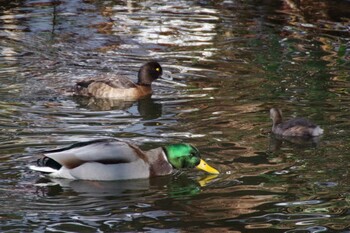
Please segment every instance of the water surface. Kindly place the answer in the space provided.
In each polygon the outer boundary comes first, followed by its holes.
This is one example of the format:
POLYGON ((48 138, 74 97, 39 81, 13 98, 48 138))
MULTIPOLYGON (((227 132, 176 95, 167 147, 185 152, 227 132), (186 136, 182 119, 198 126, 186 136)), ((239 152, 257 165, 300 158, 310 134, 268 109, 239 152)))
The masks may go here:
POLYGON ((0 185, 2 209, 0 213, 0 228, 2 232, 120 232, 155 231, 168 232, 193 231, 274 232, 346 232, 350 230, 348 164, 350 159, 349 134, 349 24, 350 6, 348 1, 193 1, 39 1, 18 1, 0 4, 0 152, 0 185), (205 159, 222 172, 219 176, 211 176, 195 171, 182 171, 170 176, 147 180, 105 182, 58 180, 45 178, 29 170, 26 165, 34 164, 41 150, 66 146, 76 142, 105 137, 120 138, 134 143, 145 150, 176 142, 188 142, 197 146, 205 159), (166 78, 174 82, 156 81, 152 98, 133 102, 77 98, 66 94, 76 81, 92 76, 113 73, 128 75, 134 80, 139 67, 152 58, 162 63, 166 78), (300 141, 281 140, 269 134, 271 123, 267 113, 271 107, 281 107, 286 117, 302 116, 310 118, 325 129, 325 135, 318 140, 300 141))

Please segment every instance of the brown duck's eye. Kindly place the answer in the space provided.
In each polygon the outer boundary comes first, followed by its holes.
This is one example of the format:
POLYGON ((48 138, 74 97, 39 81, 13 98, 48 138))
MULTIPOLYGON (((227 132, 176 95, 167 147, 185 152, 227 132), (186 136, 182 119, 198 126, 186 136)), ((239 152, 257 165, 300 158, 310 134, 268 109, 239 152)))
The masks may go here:
POLYGON ((155 70, 159 72, 160 70, 160 68, 155 68, 157 69, 155 70))

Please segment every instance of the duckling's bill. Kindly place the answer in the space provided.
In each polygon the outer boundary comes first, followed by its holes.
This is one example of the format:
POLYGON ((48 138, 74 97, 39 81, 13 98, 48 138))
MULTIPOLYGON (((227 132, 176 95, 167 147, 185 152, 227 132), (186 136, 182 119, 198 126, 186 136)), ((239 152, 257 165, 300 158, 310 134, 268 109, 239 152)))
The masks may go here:
POLYGON ((195 167, 201 170, 205 171, 211 174, 219 174, 219 171, 209 165, 202 159, 201 158, 199 165, 198 165, 195 167))

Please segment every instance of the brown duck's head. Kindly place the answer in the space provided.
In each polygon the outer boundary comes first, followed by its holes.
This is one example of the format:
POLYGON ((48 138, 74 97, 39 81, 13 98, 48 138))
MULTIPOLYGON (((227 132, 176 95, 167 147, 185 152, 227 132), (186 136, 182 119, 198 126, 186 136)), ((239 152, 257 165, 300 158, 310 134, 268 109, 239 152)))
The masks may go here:
POLYGON ((282 111, 279 109, 275 108, 271 108, 270 111, 270 117, 272 120, 274 124, 278 124, 282 122, 282 111))
POLYGON ((152 62, 148 62, 142 66, 141 67, 138 73, 138 84, 141 85, 147 85, 145 86, 151 85, 152 82, 162 76, 162 68, 159 63, 155 61, 150 61, 152 62))

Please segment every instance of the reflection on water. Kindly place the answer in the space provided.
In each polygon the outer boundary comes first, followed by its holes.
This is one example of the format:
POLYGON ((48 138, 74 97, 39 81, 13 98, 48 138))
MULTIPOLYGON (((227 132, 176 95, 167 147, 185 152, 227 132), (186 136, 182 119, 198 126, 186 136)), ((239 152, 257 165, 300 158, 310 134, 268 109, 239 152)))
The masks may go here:
POLYGON ((283 137, 279 135, 271 135, 269 143, 269 147, 270 151, 276 151, 281 149, 286 144, 292 145, 293 146, 297 148, 309 148, 316 147, 320 144, 321 138, 322 137, 299 138, 301 137, 283 137))
POLYGON ((132 102, 125 101, 113 99, 101 99, 90 97, 92 98, 83 98, 77 97, 76 100, 80 107, 95 111, 121 110, 124 110, 129 112, 133 112, 133 108, 137 108, 137 111, 144 120, 148 120, 155 119, 161 117, 162 113, 162 104, 156 102, 154 99, 148 98, 138 100, 136 103, 132 102))
POLYGON ((2 232, 27 231, 93 232, 184 231, 284 232, 345 232, 350 230, 348 180, 350 115, 349 80, 349 1, 344 1, 231 1, 88 1, 26 1, 0 2, 0 183, 2 209, 0 213, 0 228, 2 232), (40 151, 102 137, 115 137, 130 141, 147 150, 174 142, 187 142, 196 145, 204 158, 220 170, 219 176, 206 176, 198 171, 178 172, 170 176, 146 180, 107 182, 55 180, 40 177, 26 167, 35 161, 40 151), (65 93, 77 81, 89 76, 113 73, 130 76, 133 81, 141 64, 150 59, 158 59, 168 77, 166 81, 154 82, 154 96, 134 102, 71 97, 65 93), (293 138, 280 138, 267 133, 271 128, 268 109, 279 106, 291 116, 301 115, 317 122, 326 130, 324 136, 307 141, 293 138))
POLYGON ((102 197, 129 197, 133 195, 140 195, 149 192, 152 188, 161 189, 165 186, 169 195, 173 198, 184 198, 195 195, 200 193, 202 188, 211 183, 217 176, 212 175, 196 178, 198 179, 191 179, 184 174, 178 174, 173 177, 169 176, 163 177, 159 177, 152 179, 141 179, 129 181, 111 181, 105 182, 97 181, 57 179, 41 178, 34 183, 37 188, 37 191, 41 193, 45 196, 49 196, 64 195, 64 192, 75 192, 79 194, 79 196, 102 197))
POLYGON ((66 190, 72 191, 78 193, 82 195, 87 195, 96 197, 101 196, 125 196, 129 195, 132 191, 136 193, 141 191, 145 191, 150 188, 149 179, 133 180, 132 182, 128 181, 120 182, 108 182, 86 181, 73 180, 61 179, 54 179, 50 180, 42 179, 36 182, 36 185, 40 190, 42 186, 42 191, 44 194, 49 196, 62 195, 63 191, 66 190))

